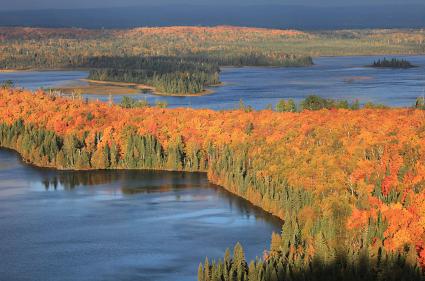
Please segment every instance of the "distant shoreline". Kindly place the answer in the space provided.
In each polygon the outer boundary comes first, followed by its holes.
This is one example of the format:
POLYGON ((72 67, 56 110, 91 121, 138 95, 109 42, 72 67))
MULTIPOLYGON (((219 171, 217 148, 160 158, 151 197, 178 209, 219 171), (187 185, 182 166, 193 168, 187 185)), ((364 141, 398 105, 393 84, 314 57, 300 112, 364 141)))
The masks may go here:
POLYGON ((0 69, 0 73, 4 73, 21 72, 41 72, 60 71, 75 71, 88 72, 89 70, 90 69, 80 68, 54 68, 50 69, 40 68, 28 68, 26 69, 0 69))
MULTIPOLYGON (((383 57, 387 56, 400 57, 421 57, 425 56, 425 51, 420 53, 398 53, 396 52, 392 53, 378 54, 380 53, 372 54, 357 54, 335 55, 323 55, 311 56, 312 59, 329 58, 340 58, 371 57, 383 57)), ((91 68, 54 68, 50 69, 42 68, 13 69, 0 69, 0 73, 21 72, 28 72, 37 71, 41 72, 54 71, 77 71, 88 72, 91 68)), ((241 66, 237 65, 234 66, 230 65, 220 66, 220 69, 235 68, 287 68, 292 66, 254 66, 245 65, 241 66)), ((294 66, 292 67, 308 67, 315 66, 314 65, 298 66, 294 66)), ((90 80, 94 82, 96 80, 90 80)), ((149 88, 150 86, 145 85, 149 88)), ((120 83, 119 81, 115 83, 120 83)))

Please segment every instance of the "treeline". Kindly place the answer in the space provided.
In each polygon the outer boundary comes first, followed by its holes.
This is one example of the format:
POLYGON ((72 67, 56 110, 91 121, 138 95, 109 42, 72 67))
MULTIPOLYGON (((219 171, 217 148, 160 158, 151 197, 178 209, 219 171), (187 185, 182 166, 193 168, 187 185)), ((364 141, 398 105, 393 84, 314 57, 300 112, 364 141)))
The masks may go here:
POLYGON ((66 169, 157 169, 207 172, 209 180, 246 199, 283 220, 282 235, 273 235, 270 249, 262 259, 247 265, 238 248, 232 262, 209 264, 200 268, 200 276, 205 279, 234 280, 252 280, 326 280, 331 273, 344 280, 377 280, 404 280, 421 280, 421 269, 425 264, 424 226, 422 221, 425 216, 424 169, 425 143, 421 141, 425 124, 422 111, 409 109, 324 110, 320 111, 306 110, 301 113, 279 113, 268 110, 258 112, 241 110, 215 112, 210 110, 141 108, 129 109, 100 103, 58 98, 39 93, 8 90, 0 90, 0 116, 3 122, 0 128, 0 146, 12 148, 20 152, 26 161, 42 166, 66 169))
MULTIPOLYGON (((86 132, 80 137, 73 135, 62 137, 51 131, 40 129, 31 124, 25 124, 23 120, 19 120, 10 125, 0 124, 0 146, 17 150, 26 161, 42 166, 66 169, 86 170, 91 169, 155 169, 201 171, 207 171, 208 156, 200 148, 196 149, 190 154, 185 153, 185 145, 181 137, 175 139, 165 150, 157 138, 151 135, 139 136, 135 127, 129 127, 122 133, 125 138, 125 149, 114 143, 98 148, 98 144, 102 138, 102 133, 96 133, 92 135, 86 132), (92 150, 88 144, 91 144, 98 149, 92 150)), ((212 147, 209 153, 213 153, 212 147)))
POLYGON ((286 247, 286 253, 281 250, 273 251, 262 259, 258 259, 250 262, 246 260, 242 246, 239 243, 234 247, 233 256, 228 248, 222 259, 216 260, 210 260, 206 258, 204 263, 201 263, 198 268, 198 281, 303 281, 307 280, 312 281, 383 281, 414 280, 416 281, 425 280, 423 275, 418 268, 412 267, 406 257, 390 253, 380 252, 376 253, 373 259, 369 259, 369 253, 363 252, 350 255, 341 254, 335 258, 330 262, 325 263, 319 258, 307 262, 303 257, 296 252, 295 248, 286 247))
MULTIPOLYGON (((124 96, 119 104, 122 108, 128 108, 126 109, 133 108, 140 108, 151 107, 152 105, 146 100, 145 99, 139 100, 126 96, 124 96)), ((166 108, 168 107, 168 103, 165 101, 161 101, 159 100, 155 102, 155 106, 158 108, 166 108)))
POLYGON ((123 82, 143 84, 154 87, 158 91, 163 93, 180 94, 193 94, 203 92, 207 86, 214 85, 219 83, 219 66, 226 66, 230 65, 235 66, 297 66, 310 65, 313 63, 310 57, 283 56, 278 58, 268 57, 261 54, 255 54, 232 56, 227 55, 221 56, 206 54, 202 55, 194 55, 179 57, 98 57, 89 58, 82 66, 90 68, 89 79, 102 81, 123 82))
MULTIPOLYGON (((275 111, 280 112, 300 112, 304 110, 309 110, 313 111, 325 109, 340 109, 357 110, 361 108, 360 104, 358 100, 351 102, 347 100, 328 99, 318 96, 314 95, 310 95, 304 99, 298 104, 292 99, 281 99, 274 107, 275 111)), ((378 104, 370 102, 368 102, 363 105, 363 108, 368 109, 384 109, 389 107, 382 104, 378 104)), ((421 102, 417 100, 416 105, 421 104, 421 102)))
POLYGON ((407 68, 411 68, 416 67, 413 65, 408 61, 404 59, 399 59, 393 58, 390 60, 389 60, 385 58, 382 60, 380 60, 374 61, 371 67, 382 68, 401 68, 405 69, 407 68))
POLYGON ((212 52, 208 52, 200 54, 193 54, 185 56, 185 58, 196 61, 205 62, 216 64, 220 66, 234 66, 238 67, 247 66, 265 66, 296 67, 309 66, 313 65, 313 61, 312 57, 308 56, 302 56, 292 55, 277 53, 264 53, 258 52, 238 53, 231 51, 224 53, 210 51, 212 52))
POLYGON ((286 100, 282 99, 276 104, 275 109, 278 112, 295 112, 305 110, 311 110, 332 109, 347 109, 356 110, 360 108, 359 100, 351 103, 345 100, 326 99, 315 95, 311 95, 306 98, 300 102, 299 106, 291 99, 286 100))
MULTIPOLYGON (((330 109, 335 109, 358 110, 362 108, 367 109, 385 109, 390 108, 383 104, 379 104, 371 102, 368 102, 361 106, 359 100, 351 102, 347 100, 339 99, 330 99, 325 98, 315 95, 311 95, 297 103, 291 98, 287 99, 280 99, 274 107, 272 104, 267 105, 266 110, 273 110, 277 112, 301 112, 305 110, 315 111, 325 109, 332 110, 330 109)), ((254 110, 252 106, 245 104, 241 98, 237 109, 247 112, 251 112, 254 110)), ((424 101, 422 98, 418 98, 414 106, 416 108, 420 109, 425 108, 424 101)))
POLYGON ((91 68, 107 68, 130 69, 141 69, 152 70, 162 72, 188 71, 210 72, 219 71, 219 66, 308 66, 313 64, 312 57, 300 57, 293 55, 283 54, 279 55, 256 53, 255 52, 238 54, 233 52, 223 54, 211 51, 207 53, 193 54, 174 56, 106 56, 90 57, 80 65, 91 68))
MULTIPOLYGON (((255 52, 246 52, 236 53, 229 51, 228 53, 216 52, 208 52, 196 54, 179 54, 171 57, 177 60, 184 60, 188 62, 202 62, 209 64, 223 66, 234 66, 238 67, 247 66, 267 66, 296 67, 309 66, 313 65, 313 61, 312 57, 308 56, 290 55, 282 53, 266 53, 264 54, 259 51, 255 52)), ((11 54, 9 57, 0 58, 0 69, 15 69, 19 70, 34 69, 65 69, 88 68, 92 65, 93 61, 98 59, 97 52, 93 52, 93 56, 62 54, 63 57, 52 56, 49 54, 40 54, 35 52, 30 56, 19 56, 11 54)), ((111 55, 99 57, 115 59, 119 56, 125 57, 135 57, 148 59, 158 57, 153 55, 141 55, 135 56, 131 54, 121 54, 113 52, 111 55)), ((55 52, 61 53, 59 49, 55 52)), ((170 58, 170 56, 160 56, 170 58)), ((108 65, 112 65, 110 62, 108 65)))
POLYGON ((161 93, 180 94, 193 94, 202 93, 207 86, 214 85, 219 83, 219 72, 179 72, 163 73, 141 69, 142 70, 120 69, 92 69, 89 73, 88 79, 101 81, 120 82, 143 84, 154 87, 156 91, 161 93))
MULTIPOLYGON (((383 104, 368 102, 366 102, 362 107, 357 99, 353 103, 347 100, 327 99, 315 95, 311 95, 304 99, 298 104, 292 99, 282 99, 275 105, 274 110, 277 112, 300 112, 304 110, 309 110, 313 111, 325 109, 337 109, 358 110, 362 108, 367 109, 388 109, 389 107, 383 104)), ((418 97, 415 102, 412 106, 412 108, 425 110, 425 97, 418 97)), ((242 100, 239 105, 239 109, 246 111, 253 111, 252 107, 248 106, 246 107, 242 100)), ((273 109, 273 107, 269 105, 268 109, 273 109)))

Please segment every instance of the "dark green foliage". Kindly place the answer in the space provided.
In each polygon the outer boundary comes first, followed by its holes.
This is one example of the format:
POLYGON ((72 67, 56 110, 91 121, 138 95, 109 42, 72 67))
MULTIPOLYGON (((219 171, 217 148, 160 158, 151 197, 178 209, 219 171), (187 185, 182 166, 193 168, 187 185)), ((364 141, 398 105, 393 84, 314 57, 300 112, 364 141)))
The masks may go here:
POLYGON ((385 253, 382 247, 378 249, 375 257, 371 259, 365 252, 340 254, 331 261, 325 262, 320 258, 309 260, 305 259, 302 255, 298 255, 292 250, 287 250, 276 252, 272 252, 263 260, 251 261, 248 266, 243 254, 242 247, 238 243, 235 247, 233 257, 229 256, 228 250, 223 260, 214 261, 211 263, 206 261, 202 267, 201 263, 198 269, 198 280, 204 281, 211 280, 250 281, 361 281, 396 281, 400 280, 409 281, 418 281, 425 280, 419 268, 411 267, 407 261, 409 253, 411 255, 411 249, 406 249, 406 251, 400 254, 385 253))
POLYGON ((102 57, 93 57, 88 59, 84 66, 89 68, 100 69, 121 69, 142 70, 147 77, 151 77, 155 72, 160 73, 189 72, 210 72, 212 73, 219 72, 218 64, 212 61, 207 61, 200 57, 198 59, 194 59, 185 57, 165 57, 167 56, 149 57, 128 56, 120 57, 110 57, 104 56, 102 57))
POLYGON ((150 169, 164 167, 165 158, 166 156, 160 144, 157 139, 152 136, 138 136, 134 134, 130 134, 128 138, 127 147, 124 157, 121 161, 121 166, 131 169, 139 169, 143 168, 150 169))
POLYGON ((100 147, 102 133, 96 133, 94 141, 96 147, 93 152, 86 147, 87 133, 80 137, 73 135, 62 138, 53 132, 37 128, 31 125, 26 125, 22 119, 9 126, 5 124, 0 124, 0 146, 15 149, 21 153, 22 157, 29 162, 44 166, 54 166, 61 169, 112 169, 116 168, 139 169, 164 169, 173 170, 206 171, 209 157, 199 148, 193 148, 191 153, 186 154, 184 140, 180 137, 176 140, 165 150, 156 138, 151 135, 139 136, 134 128, 129 127, 123 133, 123 138, 127 139, 124 153, 122 159, 116 143, 107 144, 100 147))
POLYGON ((230 254, 230 250, 227 249, 223 260, 215 261, 214 259, 211 263, 206 257, 204 264, 200 264, 198 270, 198 281, 217 281, 226 280, 231 281, 235 280, 248 281, 248 267, 243 249, 241 245, 238 242, 234 248, 233 254, 233 258, 230 254))
POLYGON ((364 108, 371 109, 384 109, 388 108, 388 106, 381 104, 376 104, 371 102, 367 102, 364 106, 364 108))
POLYGON ((398 59, 394 58, 390 60, 389 60, 385 58, 382 60, 378 59, 380 60, 374 61, 374 62, 371 66, 371 67, 384 68, 402 68, 404 69, 416 67, 416 66, 413 65, 408 61, 404 59, 398 59))
POLYGON ((311 110, 332 109, 345 109, 356 110, 360 109, 360 105, 358 100, 353 101, 355 102, 350 103, 346 100, 342 100, 326 99, 319 96, 314 95, 310 95, 302 101, 298 107, 292 99, 287 100, 283 99, 279 100, 275 107, 275 111, 280 112, 295 112, 305 110, 311 110))
POLYGON ((424 110, 425 108, 425 97, 418 97, 416 100, 414 107, 414 108, 424 110))
POLYGON ((88 59, 87 67, 93 68, 89 74, 89 79, 103 81, 124 82, 142 84, 153 86, 158 92, 177 94, 193 94, 203 92, 206 86, 217 84, 219 83, 219 69, 217 64, 201 61, 195 61, 182 58, 170 57, 100 57, 88 59))
POLYGON ((89 112, 86 117, 87 117, 88 122, 89 121, 92 121, 94 119, 94 115, 90 112, 89 112))
POLYGON ((191 60, 200 61, 217 64, 220 66, 269 66, 292 67, 310 66, 313 65, 313 61, 312 57, 308 56, 285 55, 283 56, 267 56, 263 54, 259 53, 251 52, 247 53, 233 52, 218 52, 210 51, 207 53, 198 54, 194 54, 184 57, 191 60))
POLYGON ((326 99, 319 96, 313 95, 311 95, 301 102, 300 107, 304 110, 311 110, 332 109, 358 109, 359 107, 358 101, 355 101, 355 102, 351 104, 350 105, 348 101, 344 100, 340 100, 326 99))
POLYGON ((297 108, 295 102, 291 99, 286 100, 282 99, 277 103, 275 108, 277 112, 296 112, 297 110, 297 108))
POLYGON ((14 148, 19 146, 22 156, 32 161, 54 163, 56 162, 56 157, 58 153, 63 147, 64 143, 63 139, 57 136, 52 132, 36 128, 30 125, 24 125, 24 121, 20 120, 9 126, 4 124, 0 125, 0 145, 4 147, 14 148))
POLYGON ((119 105, 124 108, 139 108, 148 107, 150 106, 148 102, 145 100, 137 100, 133 98, 126 96, 124 96, 121 101, 119 105))

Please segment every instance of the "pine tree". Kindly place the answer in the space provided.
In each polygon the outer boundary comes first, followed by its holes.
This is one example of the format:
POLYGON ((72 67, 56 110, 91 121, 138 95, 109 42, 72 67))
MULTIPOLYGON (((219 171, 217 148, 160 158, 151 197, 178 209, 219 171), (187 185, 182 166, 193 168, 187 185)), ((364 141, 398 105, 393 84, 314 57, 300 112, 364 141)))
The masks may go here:
POLYGON ((200 263, 198 267, 198 281, 205 281, 204 277, 204 273, 202 263, 200 263))
POLYGON ((206 257, 204 264, 204 277, 205 281, 210 281, 211 279, 211 271, 208 258, 206 257))

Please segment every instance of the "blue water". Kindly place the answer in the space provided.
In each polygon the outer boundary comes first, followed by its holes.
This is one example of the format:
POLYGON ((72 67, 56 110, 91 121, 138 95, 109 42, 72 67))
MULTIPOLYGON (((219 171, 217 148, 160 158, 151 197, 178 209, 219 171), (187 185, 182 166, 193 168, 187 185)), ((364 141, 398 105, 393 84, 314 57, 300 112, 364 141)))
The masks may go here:
MULTIPOLYGON (((225 85, 213 88, 215 94, 198 97, 166 97, 143 93, 132 95, 138 99, 147 99, 152 105, 157 101, 167 101, 170 107, 176 107, 187 106, 195 108, 230 109, 237 107, 241 98, 246 104, 262 110, 270 104, 275 105, 281 98, 292 98, 299 101, 309 95, 315 94, 326 98, 345 99, 352 101, 358 99, 361 103, 370 102, 381 103, 392 106, 411 106, 418 96, 424 95, 425 85, 425 56, 398 57, 405 58, 419 67, 410 69, 389 69, 364 67, 380 57, 376 56, 368 56, 366 57, 331 57, 314 59, 315 66, 300 68, 265 68, 261 67, 223 68, 221 74, 221 80, 225 85)), ((0 73, 0 80, 12 79, 20 86, 33 89, 43 86, 48 87, 57 86, 87 76, 87 72, 23 72, 19 73, 0 73)), ((108 100, 108 95, 85 95, 90 99, 108 100)), ((122 99, 122 95, 115 96, 114 102, 118 102, 122 99)), ((395 56, 387 56, 391 58, 395 56)))
POLYGON ((80 71, 22 71, 20 72, 12 72, 0 73, 0 81, 10 80, 14 82, 16 86, 22 87, 28 89, 34 90, 42 88, 49 88, 58 87, 74 81, 78 81, 80 79, 87 78, 88 72, 80 71))
POLYGON ((207 256, 218 259, 222 257, 226 248, 241 242, 249 259, 253 259, 270 246, 271 232, 280 230, 281 222, 237 197, 208 182, 205 174, 192 173, 142 171, 88 171, 82 172, 60 171, 35 168, 22 163, 16 153, 0 149, 0 280, 82 281, 87 280, 141 280, 145 281, 196 280, 198 264, 207 256))

